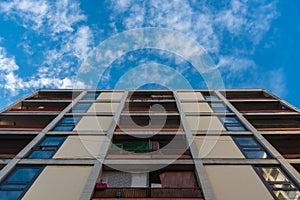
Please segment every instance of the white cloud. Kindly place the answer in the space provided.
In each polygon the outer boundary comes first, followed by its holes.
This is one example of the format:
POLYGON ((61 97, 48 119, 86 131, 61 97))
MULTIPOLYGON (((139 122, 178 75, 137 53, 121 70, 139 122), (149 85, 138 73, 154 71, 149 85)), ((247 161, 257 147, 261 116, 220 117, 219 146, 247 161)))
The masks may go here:
POLYGON ((59 0, 55 1, 38 0, 40 1, 32 0, 15 0, 8 2, 0 2, 0 13, 4 13, 6 17, 15 18, 16 23, 21 23, 23 27, 37 31, 44 34, 49 34, 53 36, 53 37, 57 34, 63 32, 71 32, 74 30, 73 25, 81 21, 86 20, 86 16, 82 14, 78 3, 70 0, 59 0))
MULTIPOLYGON (((279 15, 277 8, 278 0, 264 0, 258 1, 236 0, 228 0, 229 4, 221 3, 216 7, 208 1, 167 0, 131 1, 113 0, 110 4, 114 14, 111 18, 112 21, 121 21, 126 29, 146 27, 156 27, 167 28, 181 32, 194 39, 218 60, 216 64, 222 73, 226 85, 231 86, 234 84, 238 87, 244 86, 259 87, 268 87, 279 92, 280 88, 275 86, 260 84, 261 75, 260 70, 261 66, 258 66, 252 58, 252 56, 257 46, 262 40, 264 36, 270 29, 272 23, 279 15), (223 44, 234 44, 228 47, 223 47, 223 44)), ((273 75, 272 71, 267 72, 267 75, 273 75)), ((284 78, 279 77, 280 81, 284 82, 284 78)), ((280 85, 284 89, 284 83, 280 85)))
POLYGON ((48 12, 49 6, 46 0, 37 1, 33 0, 12 0, 14 1, 5 2, 1 2, 0 5, 0 12, 5 13, 7 17, 13 15, 17 15, 22 20, 16 19, 17 22, 21 22, 22 24, 25 28, 29 28, 29 27, 35 30, 41 28, 46 16, 48 12))

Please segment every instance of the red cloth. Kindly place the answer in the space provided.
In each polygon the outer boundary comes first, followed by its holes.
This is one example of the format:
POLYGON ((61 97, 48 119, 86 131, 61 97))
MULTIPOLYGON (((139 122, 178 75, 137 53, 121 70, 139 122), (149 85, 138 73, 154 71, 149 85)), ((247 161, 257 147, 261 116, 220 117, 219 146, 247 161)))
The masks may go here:
POLYGON ((102 189, 107 188, 107 184, 105 183, 97 183, 96 186, 97 189, 102 189))

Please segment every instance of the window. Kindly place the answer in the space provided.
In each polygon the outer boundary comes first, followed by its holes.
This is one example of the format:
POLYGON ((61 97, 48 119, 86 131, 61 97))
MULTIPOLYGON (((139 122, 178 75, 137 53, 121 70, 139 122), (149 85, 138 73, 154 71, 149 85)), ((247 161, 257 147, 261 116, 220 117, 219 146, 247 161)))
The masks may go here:
POLYGON ((274 197, 279 200, 284 200, 288 199, 295 200, 300 198, 300 193, 299 188, 296 187, 283 172, 280 168, 281 167, 270 166, 267 167, 256 167, 256 170, 260 176, 265 182, 269 188, 272 192, 274 197))
POLYGON ((96 100, 100 93, 101 92, 90 92, 86 94, 82 99, 83 100, 96 100))
POLYGON ((233 139, 239 147, 243 153, 246 157, 247 158, 269 158, 269 156, 259 143, 256 140, 253 136, 232 136, 233 139))
POLYGON ((216 95, 208 93, 206 94, 204 94, 205 101, 206 100, 210 101, 215 100, 219 100, 219 99, 216 95))
POLYGON ((78 103, 75 107, 74 106, 70 112, 73 113, 84 113, 88 110, 92 103, 78 103))
POLYGON ((220 117, 220 119, 222 122, 225 128, 229 131, 245 131, 246 129, 244 127, 239 121, 236 117, 220 117))
POLYGON ((18 166, 3 182, 0 186, 0 199, 2 200, 21 199, 22 197, 37 177, 42 170, 44 168, 41 166, 18 166))
POLYGON ((77 123, 79 121, 80 117, 64 117, 63 120, 62 119, 58 125, 56 125, 56 127, 52 130, 57 131, 72 131, 77 123))
POLYGON ((66 137, 64 136, 46 136, 46 137, 32 152, 29 156, 28 158, 38 158, 42 159, 47 158, 51 158, 55 153, 64 141, 66 137))
POLYGON ((231 111, 222 103, 209 103, 214 112, 219 113, 228 113, 231 111))

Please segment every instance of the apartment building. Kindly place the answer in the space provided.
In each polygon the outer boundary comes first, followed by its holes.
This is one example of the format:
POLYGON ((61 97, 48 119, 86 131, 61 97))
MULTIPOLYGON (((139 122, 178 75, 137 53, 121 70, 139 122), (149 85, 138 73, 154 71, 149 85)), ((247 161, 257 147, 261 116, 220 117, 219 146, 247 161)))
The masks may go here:
POLYGON ((26 199, 35 200, 70 199, 95 200, 121 198, 126 199, 177 199, 222 200, 300 200, 300 111, 285 101, 262 89, 234 89, 230 90, 66 90, 39 90, 19 100, 0 113, 0 200, 26 199))

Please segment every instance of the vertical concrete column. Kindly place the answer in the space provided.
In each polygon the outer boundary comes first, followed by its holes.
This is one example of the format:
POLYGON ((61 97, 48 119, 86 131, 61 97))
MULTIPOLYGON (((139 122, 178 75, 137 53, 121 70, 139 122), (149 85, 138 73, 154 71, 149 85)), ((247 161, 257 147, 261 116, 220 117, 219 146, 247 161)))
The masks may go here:
MULTIPOLYGON (((197 179, 201 186, 204 196, 205 200, 214 200, 214 196, 208 179, 203 163, 201 159, 193 159, 194 161, 196 172, 197 179)), ((185 114, 180 104, 180 99, 179 99, 176 91, 172 91, 175 98, 178 110, 179 110, 181 122, 182 125, 189 145, 190 151, 192 155, 193 158, 197 157, 198 153, 198 150, 196 145, 194 141, 194 137, 189 127, 186 119, 185 114)), ((199 91, 192 91, 195 92, 201 92, 199 91)))
POLYGON ((107 132, 106 136, 106 140, 103 144, 98 155, 100 155, 97 159, 89 176, 83 191, 81 195, 81 200, 90 200, 92 197, 97 180, 100 173, 103 169, 103 165, 102 164, 108 151, 110 145, 112 141, 114 131, 116 127, 120 117, 122 111, 126 101, 128 95, 128 91, 125 91, 120 102, 112 121, 109 129, 107 132))
POLYGON ((237 118, 244 124, 247 129, 253 133, 253 134, 264 147, 272 154, 280 163, 288 172, 294 179, 300 183, 300 175, 297 171, 281 154, 264 138, 261 133, 257 131, 251 123, 234 107, 220 92, 221 91, 215 91, 216 95, 227 105, 227 107, 231 109, 231 111, 235 113, 237 118))
POLYGON ((10 161, 0 172, 0 182, 10 173, 20 160, 30 152, 32 148, 40 142, 45 136, 48 131, 54 127, 56 123, 62 119, 65 114, 66 113, 72 108, 74 104, 78 102, 86 93, 86 91, 84 91, 73 100, 64 110, 59 113, 59 115, 54 118, 38 135, 26 146, 17 154, 15 158, 10 161))

